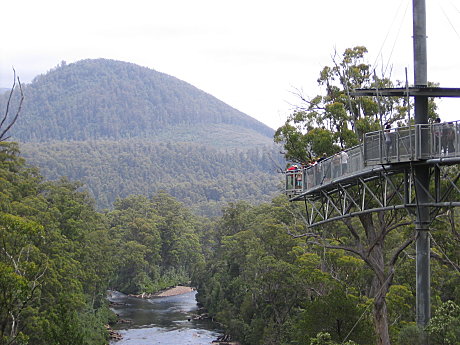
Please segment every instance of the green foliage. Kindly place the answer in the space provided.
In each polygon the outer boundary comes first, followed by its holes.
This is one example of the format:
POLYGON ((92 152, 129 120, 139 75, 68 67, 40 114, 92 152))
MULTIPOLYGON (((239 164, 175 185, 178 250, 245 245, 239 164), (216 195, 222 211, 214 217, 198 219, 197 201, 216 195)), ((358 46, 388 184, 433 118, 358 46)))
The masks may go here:
MULTIPOLYGON (((241 203, 234 204, 227 207, 216 225, 215 235, 216 251, 196 279, 200 282, 198 298, 218 321, 225 325, 227 332, 245 344, 285 344, 289 343, 306 344, 320 331, 335 330, 335 339, 342 340, 351 329, 363 310, 362 299, 339 290, 330 275, 322 269, 324 263, 319 255, 311 251, 302 240, 296 239, 287 234, 286 228, 294 228, 296 223, 292 216, 297 205, 287 204, 285 198, 277 198, 270 204, 264 204, 256 207, 241 203), (339 335, 337 331, 337 319, 341 319, 339 335)), ((372 344, 373 335, 368 316, 351 332, 351 339, 359 339, 365 344, 372 344)), ((344 260, 349 264, 350 260, 344 260)))
POLYGON ((279 189, 281 182, 281 175, 276 173, 276 167, 284 165, 278 150, 272 147, 254 147, 250 149, 219 150, 214 148, 196 144, 173 143, 169 138, 167 142, 160 143, 137 140, 113 141, 37 143, 20 145, 24 155, 30 163, 39 167, 46 178, 53 180, 66 176, 70 179, 84 182, 87 189, 96 200, 99 209, 111 208, 117 198, 125 198, 131 195, 144 195, 148 197, 163 189, 200 214, 218 215, 226 203, 238 200, 246 200, 252 203, 268 202, 279 189))
MULTIPOLYGON (((316 335, 316 337, 311 339, 310 344, 311 345, 338 345, 339 343, 332 341, 329 333, 321 332, 316 335)), ((348 345, 356 345, 356 343, 352 341, 346 341, 348 342, 341 343, 339 344, 348 345)))
POLYGON ((386 297, 388 305, 388 314, 391 320, 406 320, 406 322, 396 323, 393 325, 391 330, 393 334, 398 334, 400 331, 400 329, 406 327, 407 320, 412 320, 415 312, 415 297, 413 292, 409 286, 395 284, 390 287, 390 290, 386 297))
POLYGON ((277 129, 274 136, 274 141, 277 143, 282 143, 284 146, 286 159, 297 162, 306 162, 313 157, 311 156, 318 154, 315 152, 312 153, 307 151, 307 147, 309 143, 307 139, 295 126, 291 125, 288 120, 285 125, 277 129))
MULTIPOLYGON (((30 122, 38 131, 18 127, 17 135, 32 140, 97 138, 91 142, 33 143, 25 146, 26 156, 41 162, 46 176, 55 182, 44 182, 36 169, 25 166, 16 144, 0 143, 0 344, 26 345, 63 344, 103 345, 108 341, 104 326, 112 317, 104 293, 109 286, 128 293, 151 292, 191 280, 199 291, 198 298, 227 332, 244 344, 259 345, 303 344, 334 345, 349 340, 343 344, 374 344, 376 338, 371 327, 369 307, 379 287, 367 264, 371 261, 385 263, 394 253, 394 249, 410 234, 411 228, 401 227, 398 231, 376 232, 395 214, 361 217, 370 227, 356 227, 354 222, 320 228, 318 232, 310 232, 298 215, 299 205, 291 204, 282 195, 265 204, 274 194, 279 178, 270 172, 275 164, 281 165, 273 148, 263 148, 264 129, 232 111, 219 113, 217 105, 194 125, 201 108, 189 99, 182 113, 172 112, 174 106, 161 103, 157 96, 173 103, 182 94, 166 91, 152 92, 156 86, 177 82, 155 72, 147 82, 143 79, 144 69, 103 60, 60 67, 35 81, 28 88, 29 97, 40 106, 27 108, 30 122), (144 104, 151 115, 121 104, 108 104, 109 94, 99 92, 101 80, 107 86, 119 80, 112 75, 112 68, 122 75, 136 75, 141 82, 124 85, 116 102, 133 102, 140 90, 155 101, 155 110, 144 104), (48 101, 53 124, 34 124, 48 101), (327 243, 336 248, 362 244, 355 251, 327 250, 317 244, 327 243), (87 185, 101 208, 114 205, 111 211, 96 212, 94 199, 84 189, 87 185), (218 214, 223 204, 222 217, 203 219, 194 214, 218 214), (42 90, 48 79, 57 83, 50 87, 55 94, 42 90), (58 109, 63 121, 70 121, 65 128, 51 109, 58 109), (241 137, 230 139, 235 132, 235 125, 241 127, 241 137), (250 136, 253 149, 247 149, 243 136, 250 136), (206 145, 172 142, 175 137, 188 142, 200 142, 206 145), (208 129, 216 129, 216 136, 205 135, 208 129), (93 108, 90 102, 81 102, 80 97, 93 100, 93 108), (80 79, 92 88, 82 89, 80 79), (382 248, 380 257, 372 251, 382 248), (132 123, 127 115, 141 121, 132 123), (94 119, 99 125, 88 128, 94 119), (225 134, 226 139, 220 141, 216 138, 225 134), (87 91, 98 96, 92 99, 87 91), (362 248, 367 255, 358 255, 362 248), (117 142, 108 139, 125 138, 117 142), (193 136, 186 132, 193 128, 193 136)), ((346 51, 339 62, 322 70, 318 82, 326 93, 309 100, 308 106, 294 113, 276 133, 275 140, 284 142, 288 159, 305 161, 324 152, 328 154, 356 144, 361 133, 379 128, 381 120, 401 122, 405 104, 389 98, 379 105, 375 99, 352 100, 346 90, 366 86, 390 86, 390 81, 370 75, 370 66, 364 63, 365 47, 356 47, 346 51)), ((459 308, 454 302, 439 303, 459 296, 459 272, 449 268, 443 256, 448 255, 450 264, 459 265, 458 237, 453 212, 438 216, 446 222, 434 225, 437 248, 433 248, 433 295, 439 306, 428 328, 433 344, 458 344, 459 308)), ((414 293, 412 248, 406 247, 406 259, 397 266, 378 266, 376 271, 392 274, 392 283, 385 296, 393 343, 407 345, 420 343, 423 334, 414 324, 414 293)))
POLYGON ((438 307, 434 315, 427 326, 427 330, 429 334, 431 344, 436 345, 452 345, 460 343, 460 307, 452 301, 446 301, 438 307))
POLYGON ((105 291, 110 285, 126 292, 153 292, 172 285, 189 282, 198 267, 202 267, 205 261, 200 247, 206 234, 199 230, 203 221, 167 193, 159 192, 152 197, 134 196, 117 200, 113 211, 102 214, 95 211, 94 201, 82 188, 82 184, 63 178, 54 182, 43 182, 35 170, 26 167, 23 160, 18 158, 17 145, 2 143, 0 153, 0 175, 3 189, 0 198, 0 314, 0 344, 77 344, 94 345, 107 343, 107 331, 103 326, 111 317, 107 307, 105 291))
MULTIPOLYGON (((333 345, 347 339, 348 343, 375 344, 369 309, 373 276, 362 257, 342 250, 329 251, 292 236, 306 231, 302 219, 297 216, 301 206, 287 201, 282 195, 267 203, 255 206, 243 201, 226 204, 222 216, 213 220, 201 218, 168 193, 159 191, 149 196, 133 195, 115 200, 114 209, 103 214, 94 211, 94 202, 78 183, 63 179, 53 182, 43 182, 35 170, 26 167, 15 144, 3 144, 0 153, 0 182, 2 186, 0 200, 0 304, 1 344, 106 344, 106 332, 103 326, 111 317, 105 301, 105 290, 109 286, 131 293, 149 292, 192 280, 199 291, 198 298, 226 331, 244 344, 324 344, 333 345)), ((393 342, 397 344, 417 344, 420 334, 413 326, 413 265, 409 260, 401 262, 386 298, 393 342)), ((428 329, 436 344, 454 344, 457 340, 458 307, 444 306, 436 312, 428 329)), ((443 260, 433 263, 434 296, 456 296, 458 273, 447 268, 443 260)), ((437 254, 448 253, 452 262, 459 262, 455 228, 441 227, 434 235, 442 250, 435 250, 437 254)), ((350 244, 353 239, 347 236, 346 226, 321 228, 322 239, 329 238, 334 244, 350 244)), ((405 229, 387 236, 389 246, 400 242, 409 230, 405 229)), ((356 235, 363 236, 363 230, 358 228, 356 235)))
POLYGON ((156 292, 161 289, 174 285, 187 283, 193 275, 196 267, 201 267, 204 259, 202 254, 198 229, 201 221, 179 202, 165 192, 160 192, 149 198, 142 196, 132 196, 125 199, 118 199, 114 205, 115 209, 107 214, 110 227, 109 231, 112 238, 116 239, 116 246, 119 259, 117 263, 118 268, 112 284, 113 288, 126 293, 156 292))
POLYGON ((310 301, 305 302, 304 310, 299 315, 295 330, 295 335, 297 342, 304 343, 313 338, 315 334, 322 332, 326 332, 331 339, 339 343, 349 336, 359 344, 374 344, 371 316, 365 305, 359 303, 359 299, 355 296, 346 293, 339 287, 333 290, 326 295, 317 297, 310 301))
POLYGON ((286 123, 275 132, 275 142, 284 144, 287 159, 300 162, 305 162, 318 157, 324 153, 330 155, 342 149, 358 145, 364 133, 381 129, 383 124, 387 122, 402 125, 408 109, 405 98, 385 97, 351 97, 350 92, 356 89, 393 87, 394 83, 386 77, 379 78, 371 72, 373 67, 364 61, 368 50, 364 47, 359 46, 352 48, 346 49, 340 57, 337 53, 333 58, 333 66, 324 66, 317 81, 322 94, 309 98, 300 95, 302 103, 294 113, 288 117, 286 123))
POLYGON ((307 141, 311 147, 312 152, 317 156, 319 156, 325 153, 329 156, 338 151, 341 148, 337 145, 333 144, 334 141, 333 134, 325 129, 318 128, 314 128, 307 133, 305 137, 307 141))
POLYGON ((396 344, 403 345, 424 345, 423 329, 422 329, 413 322, 407 323, 402 326, 397 338, 396 344))
POLYGON ((105 293, 112 270, 109 252, 99 252, 110 247, 108 237, 104 235, 103 219, 93 208, 93 204, 86 194, 79 191, 79 185, 64 180, 53 183, 43 183, 34 170, 26 168, 23 161, 17 158, 18 152, 14 144, 3 143, 0 152, 0 174, 3 184, 0 213, 0 305, 0 338, 2 344, 106 344, 106 332, 102 325, 107 322, 107 314, 89 321, 89 316, 98 315, 105 306, 105 293))
MULTIPOLYGON (((14 139, 20 141, 23 154, 31 164, 38 166, 46 180, 57 180, 64 176, 73 181, 82 181, 96 200, 99 209, 110 209, 117 198, 125 198, 132 194, 150 196, 163 189, 202 215, 216 216, 227 202, 243 199, 253 202, 269 201, 279 189, 280 175, 276 174, 278 167, 285 163, 272 141, 273 130, 260 122, 244 114, 191 85, 165 74, 129 63, 103 59, 98 59, 60 65, 44 75, 39 76, 30 84, 24 86, 25 99, 19 119, 11 131, 14 139)), ((0 109, 4 108, 8 95, 0 95, 0 109)))
MULTIPOLYGON (((320 91, 318 95, 310 98, 300 94, 300 104, 294 113, 289 116, 285 124, 275 132, 275 142, 283 143, 287 160, 305 163, 318 158, 323 152, 327 155, 359 144, 364 134, 368 132, 383 129, 384 124, 394 124, 398 126, 404 126, 408 124, 407 114, 412 106, 405 97, 350 97, 351 91, 358 89, 379 89, 399 86, 400 82, 394 82, 385 76, 378 77, 365 59, 367 52, 365 47, 358 46, 344 50, 342 55, 335 54, 332 59, 332 66, 324 66, 317 80, 320 91)), ((399 285, 390 291, 393 282, 396 262, 402 257, 403 250, 410 244, 412 228, 403 226, 406 222, 405 215, 399 215, 395 212, 381 212, 373 214, 362 214, 353 220, 345 219, 342 224, 337 222, 332 226, 317 227, 310 232, 303 229, 295 234, 309 233, 312 238, 311 242, 321 247, 347 251, 352 255, 348 257, 339 252, 335 257, 329 253, 325 253, 331 260, 328 269, 344 286, 347 295, 372 298, 375 330, 379 333, 376 340, 387 344, 390 340, 389 328, 394 337, 409 319, 413 311, 410 305, 413 301, 410 283, 405 276, 399 285)), ((430 100, 430 118, 436 109, 433 100, 430 100)), ((376 191, 380 194, 379 186, 375 185, 376 191)), ((372 182, 369 189, 374 190, 372 182)), ((327 206, 317 205, 321 208, 327 206)))

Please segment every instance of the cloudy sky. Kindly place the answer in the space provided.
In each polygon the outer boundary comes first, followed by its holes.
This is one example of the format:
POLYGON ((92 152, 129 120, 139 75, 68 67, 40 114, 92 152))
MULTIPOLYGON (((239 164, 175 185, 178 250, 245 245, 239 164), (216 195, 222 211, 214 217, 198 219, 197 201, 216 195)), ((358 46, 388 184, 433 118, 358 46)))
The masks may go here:
MULTIPOLYGON (((205 91, 273 128, 280 127, 298 99, 292 93, 301 89, 307 97, 317 94, 316 80, 322 67, 331 63, 331 55, 336 51, 340 53, 346 48, 363 45, 369 49, 368 62, 379 67, 377 71, 391 67, 393 79, 405 80, 405 68, 409 69, 409 83, 413 83, 412 44, 412 0, 287 0, 283 1, 261 0, 81 0, 77 1, 55 0, 18 0, 3 2, 0 26, 2 41, 0 52, 0 87, 11 87, 14 67, 23 82, 29 83, 36 75, 43 74, 63 61, 69 63, 88 58, 105 58, 131 62, 166 73, 185 81, 205 91)), ((428 61, 428 80, 440 83, 444 87, 460 87, 460 0, 426 0, 427 9, 428 61)), ((460 119, 460 99, 440 101, 443 119, 460 119)))

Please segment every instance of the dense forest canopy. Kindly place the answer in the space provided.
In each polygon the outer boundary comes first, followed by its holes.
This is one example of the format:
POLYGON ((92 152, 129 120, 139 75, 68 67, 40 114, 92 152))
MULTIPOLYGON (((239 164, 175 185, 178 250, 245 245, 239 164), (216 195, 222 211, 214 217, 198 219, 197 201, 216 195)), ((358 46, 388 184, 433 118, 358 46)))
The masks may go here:
POLYGON ((148 199, 140 196, 116 201, 114 211, 99 214, 94 208, 94 201, 84 192, 80 191, 81 184, 62 179, 55 182, 44 182, 36 170, 28 168, 18 154, 17 145, 1 143, 0 151, 0 345, 36 344, 87 344, 106 344, 108 334, 105 326, 114 316, 107 307, 106 289, 110 287, 129 293, 152 292, 173 285, 188 282, 196 268, 203 264, 203 250, 200 244, 204 220, 195 216, 179 202, 165 193, 158 193, 148 199))
POLYGON ((160 190, 164 190, 191 207, 199 214, 208 215, 217 215, 226 203, 238 200, 245 200, 255 203, 268 201, 275 195, 283 190, 282 175, 276 171, 285 164, 276 147, 256 147, 249 149, 236 149, 221 150, 200 144, 168 142, 162 143, 155 143, 138 140, 123 140, 119 141, 31 143, 21 145, 24 155, 29 162, 41 168, 43 175, 54 180, 63 176, 84 182, 86 187, 95 198, 99 209, 110 208, 117 198, 135 194, 150 196, 160 190))
MULTIPOLYGON (((133 196, 116 200, 113 210, 101 213, 94 210, 94 202, 86 193, 79 191, 81 185, 64 179, 54 182, 44 182, 35 169, 30 169, 19 156, 16 145, 2 143, 0 147, 0 311, 0 345, 19 345, 103 345, 107 343, 107 331, 104 325, 114 319, 105 299, 105 292, 108 286, 127 293, 153 292, 168 286, 191 281, 199 290, 199 299, 227 333, 245 345, 285 344, 322 345, 346 344, 375 345, 371 311, 372 271, 359 257, 342 250, 327 250, 293 234, 303 232, 302 205, 290 203, 281 194, 271 202, 253 206, 246 202, 230 203, 223 211, 223 216, 213 219, 197 217, 181 203, 166 193, 160 191, 151 197, 133 196)), ((434 232, 438 260, 433 262, 432 273, 435 313, 428 330, 435 344, 454 344, 459 340, 460 308, 452 300, 458 300, 460 283, 457 226, 451 229, 440 226, 434 232)), ((408 247, 406 256, 400 262, 387 298, 392 344, 402 345, 417 344, 417 330, 414 324, 414 247, 408 247)), ((346 227, 340 226, 335 229, 324 229, 326 235, 335 230, 336 241, 346 240, 346 227)))

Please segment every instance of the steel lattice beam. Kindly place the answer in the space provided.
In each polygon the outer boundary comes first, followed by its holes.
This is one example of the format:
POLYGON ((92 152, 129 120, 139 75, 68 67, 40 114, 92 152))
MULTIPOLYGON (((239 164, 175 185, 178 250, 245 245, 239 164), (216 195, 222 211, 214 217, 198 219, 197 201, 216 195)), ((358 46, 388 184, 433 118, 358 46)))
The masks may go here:
POLYGON ((422 189, 428 197, 428 202, 420 203, 415 192, 415 186, 417 179, 413 172, 412 165, 408 164, 395 170, 383 169, 368 176, 357 176, 352 179, 333 184, 325 185, 311 193, 296 197, 296 200, 304 199, 309 226, 314 226, 362 214, 373 212, 406 209, 409 214, 413 215, 417 207, 429 206, 433 216, 438 213, 441 208, 459 206, 458 195, 460 195, 460 170, 447 165, 443 165, 439 164, 430 164, 430 176, 434 177, 429 189, 422 189))

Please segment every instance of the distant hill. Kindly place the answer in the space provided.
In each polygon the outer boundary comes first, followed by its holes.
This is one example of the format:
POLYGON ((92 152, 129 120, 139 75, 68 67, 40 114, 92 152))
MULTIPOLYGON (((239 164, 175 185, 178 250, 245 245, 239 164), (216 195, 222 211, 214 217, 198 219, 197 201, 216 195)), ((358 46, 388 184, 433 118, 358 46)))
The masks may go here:
MULTIPOLYGON (((60 140, 72 141, 95 140, 111 140, 139 138, 154 141, 161 141, 166 138, 179 141, 194 142, 202 142, 219 146, 245 146, 270 144, 274 133, 273 129, 185 82, 166 74, 130 63, 104 59, 85 60, 70 64, 64 63, 45 74, 36 77, 31 84, 24 86, 25 99, 21 116, 11 133, 14 139, 24 142, 42 142, 60 140)), ((6 94, 0 101, 6 102, 6 94)))
MULTIPOLYGON (((38 166, 46 179, 57 179, 64 176, 84 182, 87 188, 95 198, 99 208, 109 208, 117 198, 135 194, 151 195, 160 190, 165 190, 203 215, 216 215, 227 202, 245 200, 255 203, 269 200, 282 189, 282 177, 276 171, 285 161, 272 141, 274 130, 191 85, 176 78, 147 68, 124 62, 102 59, 67 64, 63 63, 45 74, 38 76, 29 84, 23 86, 25 99, 20 117, 11 132, 13 139, 20 142, 23 155, 31 164, 38 166)), ((5 106, 7 95, 0 95, 0 106, 5 106)))

